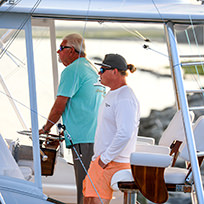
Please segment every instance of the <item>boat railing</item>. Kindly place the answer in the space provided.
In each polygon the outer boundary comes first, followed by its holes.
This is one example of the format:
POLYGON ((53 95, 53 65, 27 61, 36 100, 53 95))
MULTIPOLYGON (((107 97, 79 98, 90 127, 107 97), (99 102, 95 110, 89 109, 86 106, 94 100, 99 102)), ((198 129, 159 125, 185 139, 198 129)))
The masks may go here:
MULTIPOLYGON (((186 90, 186 93, 189 94, 204 94, 204 89, 199 89, 195 90, 186 90)), ((196 106, 192 107, 189 107, 189 111, 202 110, 204 110, 204 106, 196 106)))
POLYGON ((181 65, 182 67, 187 66, 192 66, 203 65, 204 63, 203 61, 199 61, 201 62, 195 62, 181 63, 181 65))
POLYGON ((197 106, 195 107, 189 107, 189 111, 200 110, 204 110, 204 106, 198 106, 200 107, 197 106))
POLYGON ((186 90, 186 93, 204 93, 204 89, 199 89, 197 90, 186 90))

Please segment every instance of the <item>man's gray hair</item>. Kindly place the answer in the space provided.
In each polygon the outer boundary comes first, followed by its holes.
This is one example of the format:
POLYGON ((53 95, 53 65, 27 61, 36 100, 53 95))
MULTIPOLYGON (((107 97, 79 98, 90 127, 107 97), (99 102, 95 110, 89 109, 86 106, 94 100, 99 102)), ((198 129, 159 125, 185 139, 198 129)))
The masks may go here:
POLYGON ((72 46, 79 52, 85 53, 85 43, 83 37, 79 34, 76 33, 72 34, 65 36, 63 40, 69 41, 67 42, 67 46, 72 46))

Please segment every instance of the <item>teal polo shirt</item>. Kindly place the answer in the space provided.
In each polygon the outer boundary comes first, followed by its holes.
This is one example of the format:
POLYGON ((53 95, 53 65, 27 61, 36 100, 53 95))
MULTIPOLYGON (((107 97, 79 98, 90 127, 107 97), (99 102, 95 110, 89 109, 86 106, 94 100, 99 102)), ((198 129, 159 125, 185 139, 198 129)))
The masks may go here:
MULTIPOLYGON (((66 129, 71 137, 74 144, 83 143, 94 143, 94 140, 97 122, 98 109, 102 101, 105 94, 105 87, 93 85, 98 82, 98 75, 96 70, 93 66, 87 59, 82 57, 76 60, 71 64, 65 68, 61 74, 60 84, 59 84, 57 96, 64 96, 70 98, 62 115, 63 123, 66 127, 66 129)), ((70 143, 65 130, 65 136, 66 146, 69 147, 70 143)))

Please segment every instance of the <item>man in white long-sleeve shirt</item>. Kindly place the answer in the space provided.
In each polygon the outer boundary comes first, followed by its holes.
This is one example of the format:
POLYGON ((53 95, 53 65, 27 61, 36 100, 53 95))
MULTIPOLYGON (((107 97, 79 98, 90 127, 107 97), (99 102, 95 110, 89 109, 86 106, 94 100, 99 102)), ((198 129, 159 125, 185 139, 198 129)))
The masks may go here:
MULTIPOLYGON (((121 55, 115 54, 107 54, 104 59, 102 64, 97 64, 101 66, 99 74, 103 85, 110 87, 110 91, 105 97, 99 109, 96 132, 95 136, 94 153, 90 167, 88 171, 94 185, 104 204, 109 203, 112 198, 112 194, 113 192, 110 186, 111 179, 114 173, 120 170, 130 168, 129 159, 131 152, 135 151, 140 115, 140 111, 139 104, 131 88, 127 86, 126 79, 128 68, 132 74, 136 69, 133 65, 127 64, 125 59, 121 55)), ((87 175, 83 183, 84 204, 95 203, 101 203, 101 202, 87 175)))

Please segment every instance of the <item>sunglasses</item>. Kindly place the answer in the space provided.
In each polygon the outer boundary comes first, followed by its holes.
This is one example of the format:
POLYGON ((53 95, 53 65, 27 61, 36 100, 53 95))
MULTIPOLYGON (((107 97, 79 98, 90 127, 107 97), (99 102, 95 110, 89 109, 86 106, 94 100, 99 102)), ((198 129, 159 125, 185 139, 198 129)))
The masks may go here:
POLYGON ((107 70, 114 70, 114 68, 100 68, 100 73, 102 74, 107 70))
POLYGON ((72 48, 69 46, 63 46, 61 44, 59 50, 61 51, 66 48, 72 48))
MULTIPOLYGON (((61 44, 59 50, 61 51, 66 48, 73 48, 69 46, 63 46, 61 44)), ((77 51, 74 47, 75 52, 79 53, 79 51, 77 51)))

